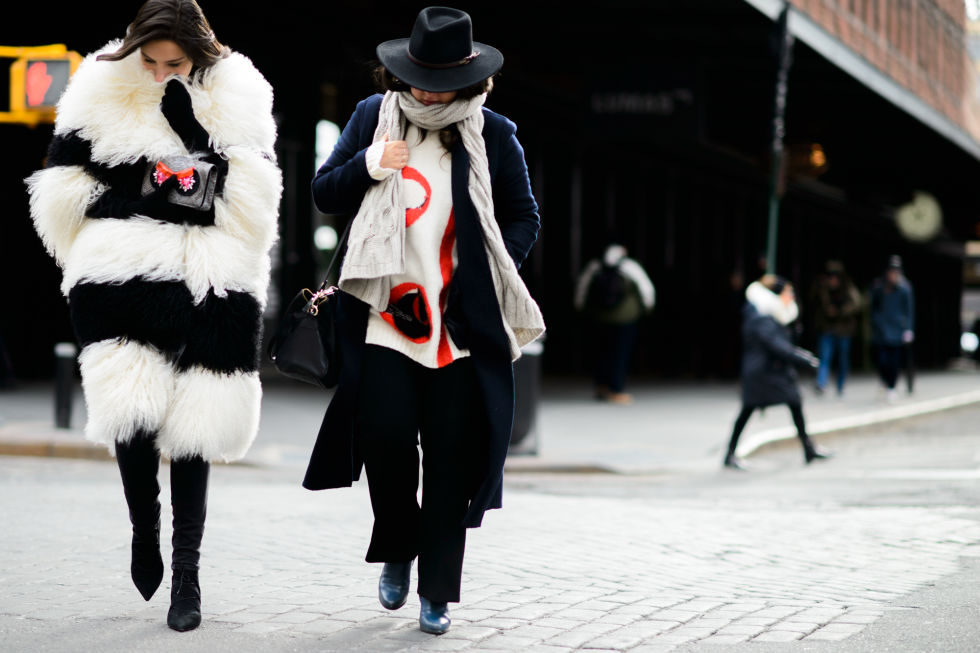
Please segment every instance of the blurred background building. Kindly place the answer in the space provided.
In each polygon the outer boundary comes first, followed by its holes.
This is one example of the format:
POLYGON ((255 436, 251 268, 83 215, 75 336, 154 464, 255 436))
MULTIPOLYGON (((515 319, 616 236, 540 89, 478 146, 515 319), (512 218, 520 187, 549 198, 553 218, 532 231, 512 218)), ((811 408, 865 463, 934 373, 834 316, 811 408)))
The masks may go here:
MULTIPOLYGON (((780 16, 783 0, 649 0, 577 4, 552 0, 473 2, 460 5, 474 16, 474 37, 501 48, 506 62, 487 105, 516 121, 543 219, 542 236, 522 271, 550 326, 543 361, 546 374, 580 374, 590 336, 572 308, 573 285, 581 267, 613 233, 646 268, 657 287, 658 305, 636 347, 635 374, 664 379, 729 377, 734 373, 733 316, 741 290, 765 269, 780 16)), ((959 354, 966 243, 980 239, 980 114, 977 110, 975 0, 795 0, 785 25, 793 42, 788 66, 775 269, 805 291, 830 258, 841 260, 861 289, 882 271, 890 254, 900 254, 919 297, 917 355, 920 366, 943 366, 959 354)), ((377 42, 407 35, 422 2, 343 0, 313 3, 287 0, 261 5, 200 0, 220 40, 250 56, 275 87, 280 161, 286 179, 271 317, 282 299, 317 280, 347 216, 321 216, 311 205, 308 183, 359 99, 372 92, 369 72, 377 42)), ((58 272, 31 228, 22 178, 41 165, 52 127, 0 124, 4 155, 0 160, 0 329, 20 377, 47 377, 53 372, 53 343, 72 338, 58 272)), ((7 15, 0 28, 1 45, 64 43, 83 55, 122 35, 140 2, 98 6, 47 3, 7 15)), ((804 303, 802 342, 813 347, 804 303)), ((0 60, 0 88, 6 88, 6 61, 0 60)))

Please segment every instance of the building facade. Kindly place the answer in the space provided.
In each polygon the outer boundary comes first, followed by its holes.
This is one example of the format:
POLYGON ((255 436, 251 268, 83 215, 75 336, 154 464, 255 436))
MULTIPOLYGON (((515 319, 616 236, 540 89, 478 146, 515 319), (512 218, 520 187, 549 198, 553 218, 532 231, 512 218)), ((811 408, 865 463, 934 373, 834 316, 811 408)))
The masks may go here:
MULTIPOLYGON (((476 38, 501 48, 506 62, 487 105, 516 121, 542 214, 542 235, 522 271, 549 325, 543 360, 546 373, 575 375, 584 372, 590 340, 588 326, 572 308, 573 280, 609 238, 620 239, 646 268, 658 289, 658 306, 641 327, 634 362, 634 373, 660 379, 731 378, 738 367, 738 308, 743 287, 760 273, 767 248, 776 60, 773 44, 782 0, 611 1, 595 7, 545 0, 533 3, 467 2, 476 38)), ((791 4, 787 26, 795 41, 787 80, 783 168, 780 183, 776 269, 805 291, 831 258, 843 261, 860 287, 867 288, 892 253, 902 255, 919 296, 920 327, 917 354, 922 365, 939 366, 958 354, 964 242, 977 238, 980 204, 970 182, 980 171, 975 78, 968 54, 966 7, 961 0, 797 0, 791 4), (911 238, 896 224, 896 213, 925 193, 940 207, 941 229, 927 240, 911 238)), ((312 233, 322 223, 341 228, 349 216, 321 216, 311 206, 308 187, 314 170, 316 124, 325 119, 343 127, 358 100, 373 91, 369 72, 377 42, 406 35, 421 4, 370 0, 312 3, 284 0, 257 25, 238 5, 201 1, 220 39, 250 56, 274 85, 280 130, 279 157, 286 178, 274 296, 287 297, 313 283, 329 252, 317 249, 312 233)), ((18 155, 0 161, 3 196, 13 198, 0 225, 0 328, 21 376, 46 376, 53 370, 52 343, 72 337, 55 269, 31 231, 21 179, 40 164, 50 131, 0 125, 0 132, 18 155), (26 316, 45 314, 41 328, 26 316)), ((14 45, 62 42, 84 53, 123 33, 129 16, 95 22, 81 6, 45 22, 43 30, 25 23, 0 27, 0 43, 14 45)), ((811 346, 814 338, 804 302, 799 342, 811 346)))

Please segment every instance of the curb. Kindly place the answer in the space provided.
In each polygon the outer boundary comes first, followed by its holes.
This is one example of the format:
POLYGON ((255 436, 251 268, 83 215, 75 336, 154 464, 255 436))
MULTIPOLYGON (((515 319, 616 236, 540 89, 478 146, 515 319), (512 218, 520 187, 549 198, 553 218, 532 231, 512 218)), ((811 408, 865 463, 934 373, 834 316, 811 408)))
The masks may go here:
POLYGON ((86 441, 82 432, 74 429, 59 429, 46 422, 15 422, 0 426, 0 455, 13 456, 51 457, 94 460, 113 460, 107 448, 86 441), (26 437, 25 432, 35 434, 26 437))
MULTIPOLYGON (((82 431, 75 429, 59 429, 46 422, 14 422, 0 426, 0 456, 52 457, 73 459, 110 461, 114 458, 107 448, 85 440, 82 431)), ((813 422, 807 426, 810 436, 829 435, 924 416, 980 403, 980 389, 945 397, 888 407, 859 414, 813 422)), ((533 455, 519 454, 508 456, 505 465, 506 473, 603 474, 636 474, 593 462, 542 460, 533 455)), ((736 453, 742 457, 748 457, 771 445, 797 439, 795 427, 786 426, 743 435, 736 453)), ((261 463, 242 461, 235 464, 261 468, 261 463)), ((667 470, 647 470, 653 473, 667 470)))
MULTIPOLYGON (((897 406, 893 406, 856 415, 824 420, 807 425, 808 435, 815 436, 843 432, 927 415, 980 403, 980 389, 955 395, 897 406)), ((749 456, 768 445, 797 438, 795 427, 787 426, 744 435, 737 449, 737 455, 744 457, 749 456)))

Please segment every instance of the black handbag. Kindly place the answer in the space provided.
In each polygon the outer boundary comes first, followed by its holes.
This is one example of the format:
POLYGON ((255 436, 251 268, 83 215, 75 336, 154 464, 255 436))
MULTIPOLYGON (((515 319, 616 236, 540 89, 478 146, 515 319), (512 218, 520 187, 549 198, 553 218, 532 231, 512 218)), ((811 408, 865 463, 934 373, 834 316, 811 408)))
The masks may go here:
POLYGON ((330 274, 344 247, 350 227, 349 222, 330 262, 323 282, 315 292, 305 287, 290 302, 268 346, 268 355, 278 371, 287 377, 329 389, 337 385, 340 371, 337 350, 336 318, 338 301, 342 291, 329 283, 330 274))

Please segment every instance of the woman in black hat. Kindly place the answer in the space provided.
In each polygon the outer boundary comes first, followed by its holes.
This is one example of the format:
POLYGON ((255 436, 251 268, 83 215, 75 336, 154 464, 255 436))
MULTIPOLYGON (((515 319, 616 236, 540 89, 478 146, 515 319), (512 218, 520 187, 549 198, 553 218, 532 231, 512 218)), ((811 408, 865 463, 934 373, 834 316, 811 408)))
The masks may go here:
POLYGON ((430 6, 419 13, 410 37, 379 44, 377 78, 385 92, 361 101, 312 186, 316 206, 328 214, 354 214, 339 283, 342 291, 338 321, 342 373, 313 452, 304 484, 309 490, 348 486, 366 469, 375 521, 366 561, 385 563, 378 586, 381 605, 394 610, 406 603, 413 559, 419 559, 420 628, 437 635, 449 630, 448 602, 458 602, 466 529, 480 526, 485 510, 501 507, 502 473, 510 438, 514 405, 512 360, 545 330, 541 314, 517 272, 536 238, 540 222, 515 124, 482 106, 504 59, 495 48, 472 40, 471 18, 460 10, 430 6), (423 493, 418 504, 419 444, 422 450, 423 493))
POLYGON ((787 328, 798 316, 799 312, 792 285, 784 278, 774 275, 764 275, 760 280, 752 283, 746 290, 746 302, 743 307, 743 324, 742 331, 743 353, 741 378, 742 408, 735 422, 724 463, 725 467, 741 470, 745 467, 735 454, 740 436, 751 415, 756 409, 781 404, 789 407, 808 464, 817 459, 827 458, 829 454, 818 449, 807 434, 802 409, 802 399, 798 388, 795 365, 807 366, 816 369, 820 363, 813 354, 792 344, 787 328))

